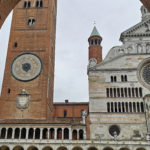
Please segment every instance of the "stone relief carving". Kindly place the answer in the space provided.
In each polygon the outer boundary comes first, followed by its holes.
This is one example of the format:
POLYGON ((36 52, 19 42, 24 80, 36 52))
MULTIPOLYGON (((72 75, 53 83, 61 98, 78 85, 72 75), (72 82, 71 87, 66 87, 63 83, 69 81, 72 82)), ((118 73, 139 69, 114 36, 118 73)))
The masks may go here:
POLYGON ((146 32, 149 32, 150 30, 150 24, 146 23, 145 24, 146 32))
POLYGON ((137 52, 139 53, 143 53, 143 48, 141 44, 138 44, 137 47, 137 52))
POLYGON ((29 106, 30 95, 24 88, 17 96, 17 103, 16 104, 18 109, 23 109, 21 110, 28 108, 29 106))
POLYGON ((127 53, 131 53, 133 49, 130 45, 127 49, 127 53))
POLYGON ((150 53, 150 44, 147 44, 146 47, 146 52, 149 53, 150 53))

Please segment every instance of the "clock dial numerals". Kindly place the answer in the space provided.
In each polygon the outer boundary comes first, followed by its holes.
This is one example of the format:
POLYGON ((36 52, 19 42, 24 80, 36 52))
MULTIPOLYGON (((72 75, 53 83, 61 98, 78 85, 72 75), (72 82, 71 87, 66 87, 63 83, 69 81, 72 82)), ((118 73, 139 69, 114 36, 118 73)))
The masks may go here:
POLYGON ((13 62, 11 68, 11 70, 13 77, 17 79, 18 80, 23 81, 25 82, 30 81, 34 79, 40 75, 42 68, 42 63, 39 57, 33 54, 27 53, 23 54, 22 54, 16 57, 13 62))

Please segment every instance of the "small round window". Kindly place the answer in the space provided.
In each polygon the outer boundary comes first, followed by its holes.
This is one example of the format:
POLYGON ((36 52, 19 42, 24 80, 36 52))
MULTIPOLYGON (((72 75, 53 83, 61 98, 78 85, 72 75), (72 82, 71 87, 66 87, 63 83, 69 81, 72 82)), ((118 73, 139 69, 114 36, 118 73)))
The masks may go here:
POLYGON ((118 126, 116 125, 112 125, 109 129, 109 131, 110 135, 114 137, 114 136, 118 135, 117 136, 120 134, 120 130, 118 126))

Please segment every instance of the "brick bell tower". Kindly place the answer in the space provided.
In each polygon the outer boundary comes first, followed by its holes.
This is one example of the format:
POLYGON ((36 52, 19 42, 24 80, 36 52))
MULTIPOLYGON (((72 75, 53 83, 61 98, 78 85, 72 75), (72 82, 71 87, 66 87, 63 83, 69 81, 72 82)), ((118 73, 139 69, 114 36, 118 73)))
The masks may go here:
POLYGON ((14 10, 11 29, 10 37, 9 41, 7 57, 5 69, 2 90, 2 94, 0 100, 0 120, 5 119, 17 119, 48 120, 52 119, 53 113, 53 100, 54 78, 55 50, 56 17, 57 0, 22 0, 17 6, 14 10))
POLYGON ((101 62, 102 62, 102 45, 101 47, 102 38, 99 33, 96 27, 94 26, 93 30, 88 40, 89 44, 89 60, 91 64, 94 63, 92 64, 97 64, 101 62))

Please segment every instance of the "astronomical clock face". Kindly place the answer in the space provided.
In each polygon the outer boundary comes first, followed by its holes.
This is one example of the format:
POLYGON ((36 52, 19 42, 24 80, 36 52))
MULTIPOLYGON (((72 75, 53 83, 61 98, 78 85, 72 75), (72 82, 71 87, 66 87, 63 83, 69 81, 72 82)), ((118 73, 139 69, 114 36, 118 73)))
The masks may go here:
POLYGON ((11 70, 12 75, 15 79, 25 82, 30 81, 34 79, 40 75, 42 68, 42 63, 39 57, 33 54, 27 53, 23 54, 22 54, 16 57, 12 63, 11 70))

